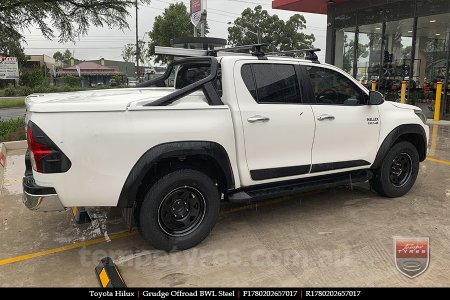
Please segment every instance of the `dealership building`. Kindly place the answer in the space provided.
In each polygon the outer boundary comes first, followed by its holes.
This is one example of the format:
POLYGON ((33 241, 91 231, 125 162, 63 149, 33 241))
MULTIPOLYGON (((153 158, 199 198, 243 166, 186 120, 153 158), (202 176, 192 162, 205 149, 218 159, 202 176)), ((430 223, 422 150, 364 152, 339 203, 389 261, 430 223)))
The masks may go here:
POLYGON ((327 33, 326 62, 338 66, 365 84, 371 86, 372 79, 377 81, 377 90, 384 93, 387 99, 393 101, 398 100, 401 82, 406 81, 408 86, 407 95, 408 102, 433 110, 437 82, 443 82, 443 102, 441 116, 445 118, 450 109, 449 63, 450 59, 450 0, 288 0, 275 0, 271 3, 273 8, 301 12, 327 14, 327 33))

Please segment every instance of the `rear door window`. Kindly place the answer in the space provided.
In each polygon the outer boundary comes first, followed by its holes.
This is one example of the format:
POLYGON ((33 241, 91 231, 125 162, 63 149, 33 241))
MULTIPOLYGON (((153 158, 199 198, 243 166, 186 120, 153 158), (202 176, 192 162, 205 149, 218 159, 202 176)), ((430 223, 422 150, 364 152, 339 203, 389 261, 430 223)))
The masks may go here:
POLYGON ((248 90, 257 103, 262 104, 296 104, 301 103, 300 89, 298 80, 294 65, 286 64, 246 64, 242 66, 241 75, 248 90))

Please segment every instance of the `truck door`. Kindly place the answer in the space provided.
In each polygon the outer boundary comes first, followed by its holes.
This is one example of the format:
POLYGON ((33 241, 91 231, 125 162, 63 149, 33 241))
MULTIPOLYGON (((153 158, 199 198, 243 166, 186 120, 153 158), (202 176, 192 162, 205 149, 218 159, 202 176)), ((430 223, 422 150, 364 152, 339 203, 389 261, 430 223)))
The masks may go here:
POLYGON ((310 172, 311 164, 311 154, 315 128, 315 124, 311 105, 302 103, 299 79, 300 70, 298 64, 294 61, 281 62, 246 60, 236 62, 234 72, 236 94, 240 111, 245 147, 245 151, 248 174, 242 174, 242 184, 246 185, 297 178, 304 176, 310 172))
POLYGON ((368 96, 365 91, 354 82, 351 78, 335 68, 317 65, 303 67, 310 80, 310 97, 304 101, 311 103, 316 123, 316 129, 313 148, 311 173, 315 175, 324 172, 337 172, 355 169, 368 168, 373 162, 377 153, 380 127, 380 123, 378 106, 367 105, 368 96))

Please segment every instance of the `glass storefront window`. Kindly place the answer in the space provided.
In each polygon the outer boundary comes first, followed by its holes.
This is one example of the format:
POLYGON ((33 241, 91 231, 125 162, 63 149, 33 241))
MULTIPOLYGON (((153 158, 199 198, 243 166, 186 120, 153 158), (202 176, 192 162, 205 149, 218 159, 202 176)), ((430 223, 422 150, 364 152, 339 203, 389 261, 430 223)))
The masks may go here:
POLYGON ((436 86, 437 82, 442 82, 448 86, 449 82, 445 82, 447 69, 447 64, 450 25, 449 24, 450 14, 441 14, 418 18, 418 25, 416 43, 416 58, 419 62, 415 68, 415 71, 421 91, 418 96, 418 102, 426 104, 430 110, 434 110, 434 101, 436 97, 436 86))
POLYGON ((357 58, 357 79, 367 87, 372 80, 378 80, 381 71, 382 43, 382 23, 377 23, 375 24, 359 26, 359 38, 358 36, 359 44, 357 58))
POLYGON ((353 75, 354 54, 355 40, 355 28, 347 28, 336 31, 336 56, 335 65, 342 69, 351 75, 353 75))
POLYGON ((334 64, 347 72, 351 75, 353 75, 354 53, 354 48, 356 28, 356 14, 352 13, 346 14, 341 14, 335 17, 335 28, 337 28, 335 32, 336 41, 335 50, 335 62, 334 64))
POLYGON ((450 0, 391 0, 378 3, 368 0, 354 0, 341 5, 336 4, 337 13, 334 18, 334 30, 335 35, 334 60, 335 65, 343 69, 358 80, 370 88, 372 79, 377 81, 377 89, 385 94, 387 100, 394 101, 399 101, 402 80, 407 82, 407 103, 419 105, 430 116, 434 109, 434 100, 436 96, 436 83, 440 81, 444 82, 443 104, 450 113, 450 72, 449 68, 450 60, 450 0))
MULTIPOLYGON (((412 42, 414 22, 413 18, 396 21, 386 22, 386 30, 384 38, 384 45, 382 72, 382 77, 380 81, 379 88, 385 95, 387 101, 398 101, 400 98, 401 85, 403 80, 409 81, 412 50, 412 42)), ((412 89, 415 89, 415 83, 414 78, 411 79, 412 89)))

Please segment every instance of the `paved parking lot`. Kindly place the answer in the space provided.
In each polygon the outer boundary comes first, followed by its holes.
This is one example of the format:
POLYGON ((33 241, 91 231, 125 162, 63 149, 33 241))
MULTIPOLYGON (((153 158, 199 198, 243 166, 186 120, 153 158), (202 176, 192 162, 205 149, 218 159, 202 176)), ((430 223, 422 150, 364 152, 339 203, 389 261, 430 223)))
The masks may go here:
POLYGON ((422 164, 417 182, 409 194, 399 199, 382 198, 370 191, 368 184, 325 190, 262 202, 256 205, 242 206, 226 204, 222 206, 220 221, 206 240, 194 249, 170 254, 152 249, 135 231, 128 233, 118 219, 111 216, 105 219, 105 211, 99 211, 96 220, 87 225, 74 225, 70 212, 54 213, 39 213, 28 211, 21 203, 21 177, 24 169, 22 152, 8 153, 4 182, 0 202, 1 239, 0 258, 0 286, 99 286, 93 270, 103 256, 110 256, 115 260, 128 286, 181 286, 185 287, 210 286, 450 286, 450 168, 450 126, 430 126, 433 131, 428 160, 422 164), (414 279, 409 279, 398 272, 394 264, 393 236, 430 237, 430 265, 425 273, 414 279))

